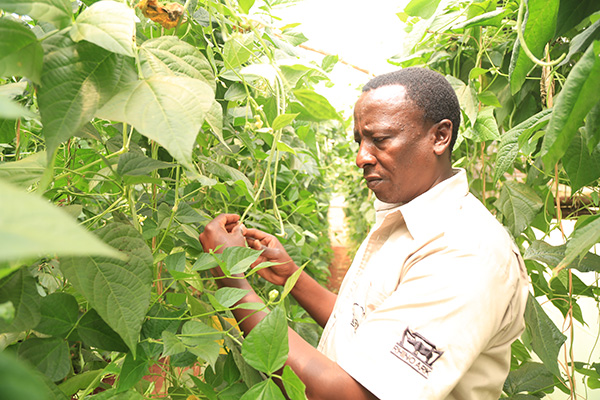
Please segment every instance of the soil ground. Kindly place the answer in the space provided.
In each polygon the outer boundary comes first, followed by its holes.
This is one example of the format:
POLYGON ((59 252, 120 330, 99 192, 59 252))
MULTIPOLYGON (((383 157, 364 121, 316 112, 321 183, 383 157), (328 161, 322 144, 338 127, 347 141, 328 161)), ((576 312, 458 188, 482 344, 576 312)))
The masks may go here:
POLYGON ((343 198, 334 198, 331 203, 329 208, 328 217, 330 228, 329 236, 334 254, 333 259, 329 267, 331 275, 327 287, 332 291, 337 293, 342 282, 343 278, 351 263, 351 259, 348 255, 347 244, 347 238, 344 209, 344 202, 343 198))

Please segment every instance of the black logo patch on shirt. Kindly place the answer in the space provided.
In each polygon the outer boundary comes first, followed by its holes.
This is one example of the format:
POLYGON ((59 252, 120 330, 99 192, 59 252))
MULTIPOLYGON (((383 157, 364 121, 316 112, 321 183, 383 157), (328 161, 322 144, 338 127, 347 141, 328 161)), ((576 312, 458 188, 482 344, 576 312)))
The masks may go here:
POLYGON ((393 354, 427 379, 432 370, 432 366, 442 355, 443 351, 437 349, 435 345, 416 332, 412 331, 407 327, 403 334, 401 341, 397 342, 391 351, 392 355, 393 354))

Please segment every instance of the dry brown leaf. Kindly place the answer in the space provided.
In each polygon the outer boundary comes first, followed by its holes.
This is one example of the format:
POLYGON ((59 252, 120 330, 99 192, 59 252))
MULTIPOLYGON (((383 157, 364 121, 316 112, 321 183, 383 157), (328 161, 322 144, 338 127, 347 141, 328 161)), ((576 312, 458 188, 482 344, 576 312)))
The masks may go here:
POLYGON ((181 4, 172 2, 170 3, 159 4, 157 0, 142 0, 135 6, 140 8, 144 16, 158 23, 166 29, 170 29, 176 27, 184 13, 184 8, 181 4))

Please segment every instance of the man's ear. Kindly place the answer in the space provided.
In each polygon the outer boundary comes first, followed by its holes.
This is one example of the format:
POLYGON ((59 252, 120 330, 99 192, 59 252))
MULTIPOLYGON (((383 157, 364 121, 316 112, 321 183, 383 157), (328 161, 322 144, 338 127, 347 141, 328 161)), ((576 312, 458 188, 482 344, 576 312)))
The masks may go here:
POLYGON ((448 119, 444 119, 437 123, 432 126, 434 137, 433 150, 435 154, 439 156, 443 154, 449 149, 452 138, 452 131, 453 123, 448 119))

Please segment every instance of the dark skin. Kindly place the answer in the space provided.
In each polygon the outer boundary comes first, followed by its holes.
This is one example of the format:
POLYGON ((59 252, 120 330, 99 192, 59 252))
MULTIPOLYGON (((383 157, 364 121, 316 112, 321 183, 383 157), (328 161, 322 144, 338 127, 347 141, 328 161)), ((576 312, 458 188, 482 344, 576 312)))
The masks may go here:
MULTIPOLYGON (((363 93, 356 104, 354 116, 355 123, 354 136, 359 145, 356 163, 363 171, 368 186, 382 202, 401 203, 410 201, 452 175, 449 146, 452 134, 452 122, 446 119, 435 123, 423 120, 423 111, 407 97, 403 86, 385 86, 363 93)), ((312 400, 356 399, 357 400, 377 398, 340 367, 305 341, 293 329, 288 329, 289 341, 289 354, 286 362, 306 385, 307 397, 312 400)), ((257 263, 265 261, 275 262, 279 264, 257 271, 261 276, 273 284, 284 285, 286 281, 299 267, 294 263, 281 244, 274 236, 256 229, 247 229, 239 223, 239 215, 222 214, 209 223, 199 238, 206 253, 220 246, 217 253, 230 246, 247 246, 263 251, 257 263)), ((303 271, 291 293, 300 304, 321 326, 325 326, 332 312, 337 296, 323 287, 303 271)), ((248 333, 265 317, 266 313, 237 309, 234 314, 243 332, 248 333)), ((263 302, 245 279, 222 278, 216 280, 218 285, 245 289, 249 292, 240 302, 263 302)), ((224 275, 219 268, 211 271, 217 278, 224 275)))

